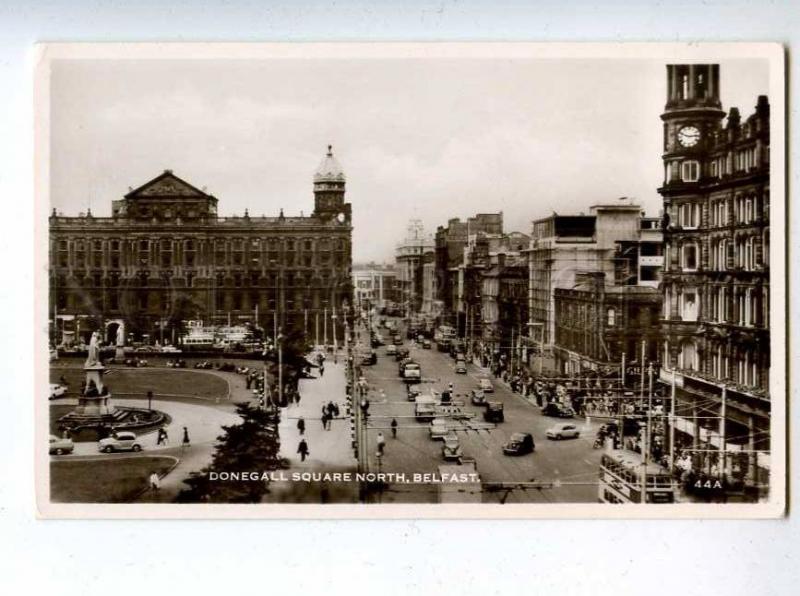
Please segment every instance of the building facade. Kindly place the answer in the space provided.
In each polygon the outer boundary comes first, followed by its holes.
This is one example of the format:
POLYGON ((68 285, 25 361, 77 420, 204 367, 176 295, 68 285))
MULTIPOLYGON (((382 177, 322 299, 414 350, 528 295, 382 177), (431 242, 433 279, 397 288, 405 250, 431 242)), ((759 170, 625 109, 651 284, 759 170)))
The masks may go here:
POLYGON ((502 235, 503 231, 503 213, 476 214, 463 222, 458 218, 449 219, 447 226, 438 226, 435 236, 435 273, 437 281, 436 295, 439 302, 442 322, 456 327, 456 314, 459 310, 459 269, 464 261, 464 251, 471 235, 482 234, 502 235))
POLYGON ((679 445, 692 454, 695 467, 725 480, 730 486, 743 487, 750 495, 767 485, 769 462, 770 397, 769 392, 770 345, 769 320, 769 105, 766 96, 759 96, 754 113, 743 121, 736 107, 725 113, 720 102, 720 70, 718 65, 671 65, 667 67, 667 104, 662 115, 664 139, 664 183, 660 189, 665 209, 665 235, 663 380, 676 386, 676 432, 679 445))
POLYGON ((345 176, 330 147, 313 177, 314 211, 310 216, 300 216, 254 217, 246 210, 243 216, 219 217, 218 199, 167 171, 113 202, 110 217, 95 217, 89 212, 77 217, 53 213, 49 222, 50 258, 50 303, 55 335, 60 321, 82 319, 85 333, 108 326, 108 321, 122 321, 135 340, 173 338, 170 332, 187 320, 201 320, 208 324, 248 321, 265 329, 268 336, 277 325, 287 329, 303 329, 308 335, 343 326, 343 315, 352 305, 351 255, 352 251, 351 205, 345 202, 345 176))
POLYGON ((604 376, 620 374, 620 367, 627 362, 640 366, 643 344, 646 362, 656 363, 659 354, 661 337, 659 323, 662 306, 661 292, 656 287, 636 284, 633 280, 626 284, 608 284, 603 271, 578 275, 574 288, 556 288, 555 293, 555 335, 553 348, 556 370, 566 375, 580 375, 590 371, 600 373, 604 376))
POLYGON ((424 287, 424 264, 434 252, 434 242, 430 235, 425 235, 421 220, 412 220, 408 223, 406 238, 397 245, 395 255, 395 264, 400 295, 401 308, 405 316, 421 312, 423 303, 424 287))
POLYGON ((394 265, 388 264, 367 263, 369 264, 354 264, 352 273, 354 286, 354 294, 357 307, 361 309, 376 308, 380 309, 397 304, 400 299, 396 271, 394 265))

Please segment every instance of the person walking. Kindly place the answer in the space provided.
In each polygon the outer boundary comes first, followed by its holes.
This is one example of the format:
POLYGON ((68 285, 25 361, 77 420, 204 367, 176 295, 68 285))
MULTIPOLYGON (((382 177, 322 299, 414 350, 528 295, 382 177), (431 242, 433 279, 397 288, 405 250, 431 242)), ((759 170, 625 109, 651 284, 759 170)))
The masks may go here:
POLYGON ((320 378, 324 376, 324 365, 320 364, 319 367, 320 378))
POLYGON ((297 423, 297 427, 300 435, 304 435, 305 427, 305 421, 302 417, 298 419, 297 423))
POLYGON ((385 439, 381 431, 377 435, 376 441, 377 443, 378 455, 382 456, 384 453, 385 443, 385 439))
POLYGON ((159 428, 157 432, 157 446, 159 446, 163 444, 164 437, 163 434, 163 429, 159 428))
POLYGON ((323 430, 328 430, 329 422, 328 412, 324 411, 323 412, 321 419, 323 427, 323 430))
POLYGON ((160 479, 158 473, 154 470, 149 477, 149 482, 151 491, 154 496, 159 492, 160 488, 160 479))
POLYGON ((397 437, 397 432, 398 424, 397 419, 393 418, 390 425, 393 438, 396 439, 397 437))
POLYGON ((303 437, 299 442, 297 450, 301 457, 301 461, 305 461, 306 457, 310 454, 309 449, 306 441, 303 437))
POLYGON ((188 428, 184 425, 183 430, 182 448, 186 448, 191 447, 190 438, 189 439, 188 428))

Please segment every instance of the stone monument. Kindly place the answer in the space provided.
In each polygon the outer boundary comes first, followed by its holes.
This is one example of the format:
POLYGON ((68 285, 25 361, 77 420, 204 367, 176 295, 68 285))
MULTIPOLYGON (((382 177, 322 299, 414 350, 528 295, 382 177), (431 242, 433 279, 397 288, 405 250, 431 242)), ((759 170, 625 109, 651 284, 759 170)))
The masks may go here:
POLYGON ((99 333, 95 331, 92 335, 88 349, 88 355, 83 367, 85 372, 85 386, 82 393, 79 397, 79 403, 73 411, 59 419, 60 423, 68 428, 77 428, 98 429, 109 426, 125 417, 128 413, 116 409, 110 402, 111 394, 103 382, 105 367, 100 359, 99 333))

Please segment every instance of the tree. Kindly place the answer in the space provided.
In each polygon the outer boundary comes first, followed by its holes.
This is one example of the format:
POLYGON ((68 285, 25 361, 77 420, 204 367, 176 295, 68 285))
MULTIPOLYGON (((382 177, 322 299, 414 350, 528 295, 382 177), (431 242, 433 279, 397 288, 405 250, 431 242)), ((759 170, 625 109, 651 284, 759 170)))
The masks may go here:
POLYGON ((226 481, 210 480, 211 473, 255 472, 260 473, 278 469, 282 466, 279 454, 280 441, 278 431, 278 417, 273 414, 245 403, 237 404, 237 413, 243 418, 241 423, 223 427, 224 434, 218 437, 218 443, 210 465, 197 472, 192 472, 184 482, 188 487, 177 495, 176 502, 183 503, 258 503, 268 491, 268 480, 254 480, 226 481))

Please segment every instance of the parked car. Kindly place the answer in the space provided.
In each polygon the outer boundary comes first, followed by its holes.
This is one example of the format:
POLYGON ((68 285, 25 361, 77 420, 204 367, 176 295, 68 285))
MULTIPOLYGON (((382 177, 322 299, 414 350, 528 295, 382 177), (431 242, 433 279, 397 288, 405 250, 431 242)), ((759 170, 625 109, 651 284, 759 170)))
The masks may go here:
POLYGON ((451 431, 443 439, 442 453, 445 460, 460 460, 463 453, 458 437, 455 432, 451 431))
POLYGON ((449 425, 447 420, 443 418, 435 418, 430 422, 429 429, 430 438, 434 440, 442 439, 449 434, 452 430, 449 425))
POLYGON ((553 417, 570 418, 574 417, 574 411, 570 407, 558 402, 549 402, 543 406, 542 411, 544 415, 553 417))
POLYGON ((503 453, 507 455, 523 455, 528 453, 532 453, 535 449, 535 445, 533 437, 530 433, 513 433, 510 437, 508 442, 503 447, 503 453))
POLYGON ((67 388, 60 384, 50 384, 50 393, 49 398, 50 400, 62 397, 66 394, 67 388))
POLYGON ((486 408, 483 415, 485 421, 497 423, 500 422, 504 422, 504 408, 502 402, 491 401, 486 403, 486 408))
POLYGON ((118 451, 130 451, 137 452, 141 450, 141 446, 135 433, 126 431, 116 433, 109 437, 102 439, 98 442, 98 450, 105 453, 110 453, 118 451))
POLYGON ((489 393, 494 392, 493 386, 491 382, 488 378, 484 377, 478 380, 479 388, 483 390, 484 392, 489 393))
POLYGON ((470 391, 471 403, 477 406, 485 406, 487 403, 485 393, 480 389, 474 389, 470 391))
POLYGON ((421 343, 423 349, 431 349, 432 345, 432 343, 430 339, 424 338, 421 343))
POLYGON ((396 355, 397 353, 397 346, 394 344, 389 344, 386 351, 387 355, 396 355))
POLYGON ((69 438, 60 438, 54 435, 50 435, 49 440, 49 454, 54 455, 62 455, 72 453, 74 449, 74 442, 69 438))
POLYGON ((181 353, 181 350, 174 346, 170 345, 166 345, 161 348, 161 352, 164 353, 181 353))
POLYGON ((455 373, 460 374, 466 374, 467 372, 467 368, 466 363, 463 359, 461 360, 457 360, 455 366, 455 373))
POLYGON ((372 350, 369 355, 365 356, 362 360, 362 365, 375 365, 377 362, 377 356, 376 351, 372 350))
POLYGON ((580 434, 578 427, 572 423, 559 423, 546 430, 546 437, 549 439, 553 439, 557 440, 571 438, 578 438, 580 434))

